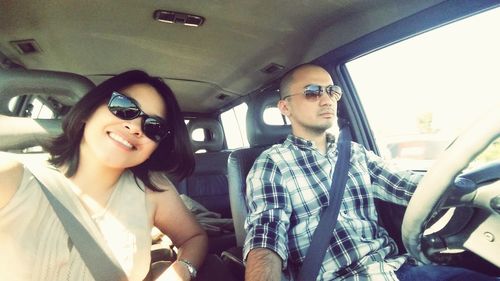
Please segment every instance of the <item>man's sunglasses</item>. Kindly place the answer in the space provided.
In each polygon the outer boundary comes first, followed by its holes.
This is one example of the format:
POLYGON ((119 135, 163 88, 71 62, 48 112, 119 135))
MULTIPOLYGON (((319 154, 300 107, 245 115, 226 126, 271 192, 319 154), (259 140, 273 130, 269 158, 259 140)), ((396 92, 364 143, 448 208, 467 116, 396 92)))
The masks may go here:
POLYGON ((340 101, 342 94, 342 89, 337 85, 330 85, 323 87, 319 85, 314 84, 310 84, 305 87, 303 93, 293 94, 285 96, 282 98, 283 100, 292 96, 299 95, 303 94, 308 101, 316 101, 321 98, 321 96, 325 93, 332 99, 336 101, 340 101))
POLYGON ((132 120, 136 118, 142 117, 142 123, 141 128, 145 135, 152 140, 156 142, 159 142, 166 136, 171 132, 168 130, 167 121, 162 118, 154 116, 151 116, 142 111, 136 101, 132 98, 114 91, 108 103, 108 109, 117 117, 123 120, 132 120))

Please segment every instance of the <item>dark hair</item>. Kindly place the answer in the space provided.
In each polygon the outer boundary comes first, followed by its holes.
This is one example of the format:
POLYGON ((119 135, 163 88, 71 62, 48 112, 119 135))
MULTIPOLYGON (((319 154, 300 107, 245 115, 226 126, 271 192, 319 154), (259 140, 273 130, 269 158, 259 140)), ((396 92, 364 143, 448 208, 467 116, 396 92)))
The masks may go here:
POLYGON ((71 176, 75 174, 79 163, 80 143, 82 139, 85 124, 82 120, 87 120, 99 106, 107 101, 113 91, 119 91, 136 84, 150 84, 162 97, 166 106, 166 111, 168 115, 167 121, 171 132, 165 139, 161 140, 157 148, 146 161, 130 169, 136 177, 143 181, 146 186, 155 191, 162 191, 150 180, 150 172, 157 171, 164 172, 171 181, 178 182, 190 175, 194 168, 194 157, 189 137, 180 108, 172 91, 161 79, 153 77, 140 70, 131 70, 115 76, 98 85, 75 104, 64 118, 62 124, 63 133, 54 139, 45 148, 51 155, 50 162, 57 167, 67 164, 66 176, 71 176))
POLYGON ((290 86, 293 81, 293 76, 297 70, 298 70, 305 67, 317 67, 325 69, 322 66, 311 63, 303 63, 305 64, 300 64, 287 71, 283 76, 283 77, 280 82, 280 89, 279 87, 280 98, 287 95, 290 86))

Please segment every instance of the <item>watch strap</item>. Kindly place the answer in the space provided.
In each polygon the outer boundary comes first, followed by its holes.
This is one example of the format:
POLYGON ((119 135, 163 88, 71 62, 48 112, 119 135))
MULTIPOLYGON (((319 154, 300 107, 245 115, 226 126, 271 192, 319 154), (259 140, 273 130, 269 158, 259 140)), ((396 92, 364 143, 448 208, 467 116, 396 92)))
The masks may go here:
POLYGON ((181 260, 177 260, 181 263, 186 267, 190 275, 191 279, 193 279, 195 278, 197 274, 197 270, 192 263, 184 259, 179 259, 181 260))

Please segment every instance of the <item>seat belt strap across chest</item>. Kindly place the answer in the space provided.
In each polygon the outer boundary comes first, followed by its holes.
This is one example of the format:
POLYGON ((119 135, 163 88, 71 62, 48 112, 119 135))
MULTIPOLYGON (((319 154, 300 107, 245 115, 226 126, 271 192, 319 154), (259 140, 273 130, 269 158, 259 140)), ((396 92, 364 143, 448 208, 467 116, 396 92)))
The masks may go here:
POLYGON ((128 281, 127 277, 125 273, 119 265, 115 264, 85 228, 71 212, 58 200, 38 178, 34 175, 37 180, 40 184, 42 190, 62 224, 74 246, 78 251, 82 259, 93 277, 97 281, 128 281))
POLYGON ((348 171, 350 166, 351 146, 351 136, 349 127, 346 123, 340 131, 337 147, 339 152, 337 161, 335 165, 332 183, 330 191, 329 206, 324 209, 317 227, 314 233, 304 261, 298 275, 298 281, 309 281, 316 280, 318 274, 331 239, 337 220, 348 176, 348 171))

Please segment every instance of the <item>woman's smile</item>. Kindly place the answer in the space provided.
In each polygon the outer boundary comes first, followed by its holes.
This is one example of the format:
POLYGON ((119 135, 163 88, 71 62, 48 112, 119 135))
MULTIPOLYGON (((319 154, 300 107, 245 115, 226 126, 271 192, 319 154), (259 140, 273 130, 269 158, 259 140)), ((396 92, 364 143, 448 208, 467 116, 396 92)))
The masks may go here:
POLYGON ((108 136, 113 140, 118 143, 122 146, 124 146, 130 150, 136 150, 137 148, 124 138, 119 135, 112 132, 108 132, 108 136))

